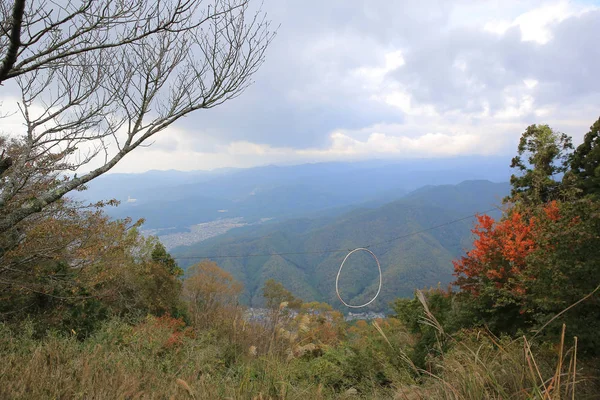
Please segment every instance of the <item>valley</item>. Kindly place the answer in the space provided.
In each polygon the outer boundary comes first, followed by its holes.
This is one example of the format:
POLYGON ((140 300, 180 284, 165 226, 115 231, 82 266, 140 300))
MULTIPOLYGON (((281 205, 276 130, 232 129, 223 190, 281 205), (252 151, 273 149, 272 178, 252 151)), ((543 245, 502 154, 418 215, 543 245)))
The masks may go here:
MULTIPOLYGON (((508 184, 485 181, 466 181, 457 185, 430 186, 411 193, 395 201, 376 208, 357 208, 340 215, 315 219, 306 217, 257 226, 247 226, 193 245, 175 248, 171 252, 184 269, 207 256, 214 256, 214 261, 244 284, 243 301, 252 306, 262 306, 261 288, 266 280, 272 278, 280 282, 296 296, 307 301, 325 301, 337 307, 342 306, 333 291, 336 273, 343 258, 349 250, 375 243, 370 248, 381 260, 384 282, 380 298, 367 309, 377 311, 386 310, 390 301, 399 296, 410 297, 417 288, 441 285, 446 286, 452 279, 452 261, 470 247, 473 218, 462 218, 500 205, 509 190, 508 184), (425 231, 430 228, 457 219, 461 220, 436 229, 425 231), (401 240, 389 240, 400 236, 401 240)), ((377 287, 378 277, 372 259, 358 257, 350 262, 339 284, 350 302, 355 304, 364 302, 373 296, 377 287)), ((499 215, 498 211, 489 214, 499 215)))
MULTIPOLYGON (((470 247, 474 218, 463 218, 499 206, 509 191, 508 183, 491 183, 495 178, 507 176, 507 160, 501 157, 473 158, 404 161, 390 164, 379 161, 348 163, 330 163, 259 167, 243 170, 181 172, 175 171, 151 171, 144 174, 121 175, 101 177, 96 184, 80 194, 90 200, 109 198, 126 199, 119 207, 106 209, 113 218, 144 218, 143 234, 157 236, 184 270, 205 258, 211 258, 245 286, 240 301, 252 307, 263 307, 261 288, 265 281, 272 278, 280 282, 297 297, 307 301, 325 301, 336 307, 342 306, 334 292, 334 278, 341 261, 349 250, 371 244, 382 264, 384 283, 380 298, 367 311, 386 311, 394 297, 412 297, 414 289, 447 284, 452 281, 452 261, 470 247), (458 219, 457 222, 432 230, 427 229, 458 219)), ((361 303, 373 296, 378 277, 372 260, 358 256, 351 259, 340 281, 342 291, 351 303, 361 303)))

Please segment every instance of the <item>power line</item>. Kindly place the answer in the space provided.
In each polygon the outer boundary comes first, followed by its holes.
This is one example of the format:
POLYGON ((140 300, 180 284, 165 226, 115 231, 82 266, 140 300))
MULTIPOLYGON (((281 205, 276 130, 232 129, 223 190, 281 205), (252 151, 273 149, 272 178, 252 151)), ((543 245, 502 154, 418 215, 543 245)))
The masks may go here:
POLYGON ((172 257, 177 260, 186 259, 203 259, 226 258, 239 258, 254 257, 277 256, 297 255, 310 254, 321 254, 343 252, 351 251, 348 249, 335 249, 331 250, 316 251, 306 252, 292 252, 270 253, 251 254, 241 255, 219 255, 197 256, 188 256, 172 257))
MULTIPOLYGON (((177 260, 196 259, 208 259, 231 258, 243 258, 258 257, 281 256, 314 254, 325 254, 349 252, 353 251, 356 248, 345 248, 343 249, 333 249, 317 251, 290 252, 268 253, 260 253, 240 255, 216 255, 194 256, 178 256, 172 257, 177 260)), ((495 207, 490 209, 457 219, 407 234, 395 237, 385 241, 376 242, 365 246, 358 246, 366 249, 404 239, 423 233, 446 226, 469 219, 481 214, 485 214, 499 209, 495 207)))

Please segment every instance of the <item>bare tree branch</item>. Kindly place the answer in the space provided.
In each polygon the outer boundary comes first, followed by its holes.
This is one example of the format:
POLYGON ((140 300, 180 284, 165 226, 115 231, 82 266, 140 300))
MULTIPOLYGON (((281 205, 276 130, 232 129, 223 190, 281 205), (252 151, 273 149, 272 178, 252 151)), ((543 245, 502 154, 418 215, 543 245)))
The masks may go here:
POLYGON ((4 81, 13 68, 14 65, 17 60, 17 56, 19 49, 22 45, 21 40, 21 31, 25 6, 25 0, 16 0, 14 3, 11 21, 11 27, 9 37, 9 45, 2 62, 2 66, 0 68, 0 84, 4 81))
POLYGON ((251 13, 248 0, 213 0, 207 3, 195 0, 87 0, 79 2, 20 1, 12 2, 0 0, 0 57, 3 61, 0 73, 0 83, 13 79, 22 93, 17 104, 23 121, 24 132, 13 132, 13 139, 0 142, 12 162, 0 160, 0 232, 5 232, 115 166, 122 158, 156 134, 192 112, 217 106, 240 95, 252 82, 252 76, 264 62, 265 51, 275 35, 261 10, 251 13), (94 162, 97 167, 79 177, 60 178, 65 171, 82 171, 82 167, 94 162))

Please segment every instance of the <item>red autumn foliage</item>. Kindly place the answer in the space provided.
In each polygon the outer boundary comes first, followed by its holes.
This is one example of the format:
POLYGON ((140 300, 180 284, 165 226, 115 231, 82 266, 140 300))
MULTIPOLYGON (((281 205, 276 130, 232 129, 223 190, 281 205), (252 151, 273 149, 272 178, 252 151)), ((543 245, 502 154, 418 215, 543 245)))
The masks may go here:
POLYGON ((190 329, 185 327, 185 322, 180 318, 171 317, 168 313, 159 317, 150 316, 146 322, 138 325, 134 329, 135 335, 144 338, 149 343, 157 344, 160 348, 169 348, 176 347, 182 344, 184 337, 189 337, 191 333, 190 329))
POLYGON ((544 210, 546 217, 550 220, 554 222, 558 221, 560 218, 560 212, 558 204, 559 203, 555 200, 554 200, 550 202, 544 207, 544 210))
MULTIPOLYGON (((541 212, 534 216, 525 214, 517 210, 510 211, 504 219, 497 221, 487 215, 477 216, 478 222, 472 231, 476 238, 473 243, 473 249, 458 260, 453 261, 454 267, 454 274, 457 278, 456 284, 463 290, 477 297, 485 286, 492 286, 496 289, 507 289, 514 297, 521 298, 527 293, 527 283, 535 280, 535 276, 527 271, 528 264, 527 259, 530 254, 541 249, 539 238, 547 223, 557 223, 561 218, 559 205, 558 201, 551 201, 542 207, 541 212)), ((547 243, 545 249, 550 250, 547 243)))
MULTIPOLYGON (((536 249, 535 237, 536 219, 532 217, 527 219, 522 213, 514 211, 505 219, 497 222, 488 215, 478 216, 478 223, 472 231, 476 237, 471 251, 467 252, 467 256, 453 262, 458 286, 474 295, 478 295, 482 285, 486 282, 493 283, 496 288, 503 287, 508 281, 515 282, 522 281, 527 256, 536 249)), ((512 289, 516 295, 523 295, 526 289, 517 283, 512 289)))

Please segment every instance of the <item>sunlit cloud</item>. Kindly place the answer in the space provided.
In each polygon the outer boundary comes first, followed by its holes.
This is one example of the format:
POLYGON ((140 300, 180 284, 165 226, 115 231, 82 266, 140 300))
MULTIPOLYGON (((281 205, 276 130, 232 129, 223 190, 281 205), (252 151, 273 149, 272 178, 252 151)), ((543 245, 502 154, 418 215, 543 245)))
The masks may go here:
MULTIPOLYGON (((358 0, 351 3, 345 0, 290 2, 265 0, 263 8, 281 26, 264 65, 254 77, 255 84, 238 98, 215 108, 194 113, 152 138, 150 147, 137 149, 114 168, 115 172, 144 171, 150 169, 175 169, 184 170, 255 166, 276 163, 294 163, 378 158, 441 157, 477 154, 513 154, 520 135, 530 123, 547 123, 579 140, 599 114, 600 88, 597 67, 600 63, 600 49, 595 38, 600 37, 600 7, 588 1, 496 0, 439 2, 435 0, 409 1, 358 0)), ((23 132, 23 123, 18 114, 2 120, 2 131, 23 132)), ((16 105, 19 95, 9 96, 10 88, 5 88, 4 108, 16 105)))

